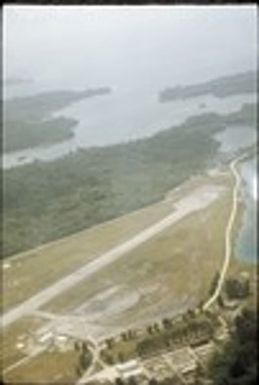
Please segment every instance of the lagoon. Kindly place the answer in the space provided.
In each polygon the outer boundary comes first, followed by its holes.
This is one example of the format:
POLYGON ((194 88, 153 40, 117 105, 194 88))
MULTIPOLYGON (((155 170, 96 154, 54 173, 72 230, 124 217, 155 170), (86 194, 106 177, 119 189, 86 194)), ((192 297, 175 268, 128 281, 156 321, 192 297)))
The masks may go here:
POLYGON ((255 184, 257 180, 257 166, 256 157, 254 157, 242 163, 240 170, 243 182, 242 183, 242 196, 244 200, 246 209, 243 214, 242 223, 237 240, 236 239, 235 250, 237 258, 253 263, 257 263, 257 202, 257 197, 255 193, 255 184))

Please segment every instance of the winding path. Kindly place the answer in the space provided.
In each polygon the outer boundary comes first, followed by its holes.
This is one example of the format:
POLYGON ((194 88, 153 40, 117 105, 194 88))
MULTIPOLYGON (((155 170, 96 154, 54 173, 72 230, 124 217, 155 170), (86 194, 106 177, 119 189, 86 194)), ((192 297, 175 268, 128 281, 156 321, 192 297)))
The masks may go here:
POLYGON ((237 164, 243 159, 247 156, 247 154, 243 154, 232 161, 230 165, 230 169, 232 172, 235 179, 235 182, 233 190, 232 201, 232 206, 228 222, 226 227, 225 236, 225 256, 223 265, 220 274, 215 291, 212 295, 203 306, 203 310, 209 309, 215 302, 218 298, 220 294, 230 262, 232 251, 232 244, 231 240, 232 230, 236 215, 237 211, 238 201, 238 197, 239 189, 241 181, 241 178, 236 168, 237 164))

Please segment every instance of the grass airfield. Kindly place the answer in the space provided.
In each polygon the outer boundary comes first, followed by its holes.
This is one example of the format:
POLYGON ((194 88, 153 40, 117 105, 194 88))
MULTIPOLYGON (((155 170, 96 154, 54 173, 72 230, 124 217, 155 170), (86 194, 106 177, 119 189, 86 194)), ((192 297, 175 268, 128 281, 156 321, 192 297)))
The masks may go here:
POLYGON ((172 210, 172 204, 169 202, 161 202, 138 211, 83 231, 76 234, 11 257, 4 262, 3 279, 3 309, 6 310, 29 298, 34 294, 52 284, 57 280, 79 268, 94 259, 103 252, 111 248, 115 245, 123 242, 164 217, 172 210))
MULTIPOLYGON (((230 209, 232 185, 232 179, 228 173, 215 173, 193 178, 168 194, 163 201, 112 221, 16 256, 7 260, 9 267, 4 269, 3 278, 4 310, 10 309, 49 285, 98 257, 104 251, 126 241, 171 213, 175 210, 175 204, 201 186, 211 186, 220 187, 220 193, 208 206, 185 216, 168 228, 129 252, 121 258, 101 269, 92 276, 56 296, 42 307, 25 318, 21 319, 10 325, 4 330, 2 353, 7 358, 3 365, 5 369, 25 358, 27 352, 17 349, 17 344, 23 335, 36 332, 43 325, 58 334, 68 335, 76 340, 91 338, 99 340, 118 333, 128 328, 139 327, 154 320, 159 320, 163 317, 178 314, 195 305, 208 296, 209 289, 216 270, 220 269, 224 255, 224 232, 230 209)), ((26 377, 26 369, 40 379, 39 359, 46 360, 46 353, 41 354, 7 372, 6 377, 10 383, 26 377)), ((63 364, 67 360, 75 364, 74 359, 67 353, 59 360, 63 364)), ((56 375, 55 370, 52 374, 54 379, 56 375)))
POLYGON ((188 194, 198 186, 207 184, 213 182, 226 184, 226 177, 218 176, 217 177, 199 176, 188 181, 168 194, 163 201, 157 203, 127 215, 80 232, 65 238, 46 244, 34 249, 16 255, 4 261, 3 268, 3 301, 2 306, 5 311, 26 300, 36 293, 54 283, 59 279, 73 272, 87 263, 95 259, 104 252, 119 244, 121 244, 148 227, 154 224, 173 212, 175 203, 183 196, 188 194))
POLYGON ((220 269, 224 254, 224 230, 228 215, 228 208, 231 197, 227 188, 219 198, 208 207, 183 219, 149 241, 130 252, 123 258, 111 264, 98 272, 92 277, 56 297, 42 308, 43 311, 58 314, 74 314, 80 317, 84 317, 89 326, 89 330, 95 339, 101 339, 131 327, 135 327, 163 317, 176 314, 194 306, 209 295, 209 288, 216 270, 220 269))

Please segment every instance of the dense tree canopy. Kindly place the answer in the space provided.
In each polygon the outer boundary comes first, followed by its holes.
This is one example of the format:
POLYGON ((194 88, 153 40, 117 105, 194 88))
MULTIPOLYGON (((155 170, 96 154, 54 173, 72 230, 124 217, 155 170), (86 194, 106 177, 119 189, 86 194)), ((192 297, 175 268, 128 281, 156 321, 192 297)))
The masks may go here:
POLYGON ((3 237, 4 241, 3 248, 4 257, 61 237, 121 215, 150 204, 163 198, 166 192, 180 184, 190 177, 213 165, 220 144, 214 139, 214 133, 224 128, 228 118, 235 122, 251 119, 252 110, 247 106, 239 112, 225 116, 214 114, 205 114, 188 119, 184 124, 161 132, 150 138, 104 148, 97 148, 82 150, 51 162, 37 162, 5 171, 3 175, 3 237))
POLYGON ((257 329, 256 312, 246 307, 236 319, 235 324, 235 329, 231 338, 225 347, 222 353, 218 353, 214 358, 211 364, 212 377, 214 381, 215 385, 257 385, 257 329))

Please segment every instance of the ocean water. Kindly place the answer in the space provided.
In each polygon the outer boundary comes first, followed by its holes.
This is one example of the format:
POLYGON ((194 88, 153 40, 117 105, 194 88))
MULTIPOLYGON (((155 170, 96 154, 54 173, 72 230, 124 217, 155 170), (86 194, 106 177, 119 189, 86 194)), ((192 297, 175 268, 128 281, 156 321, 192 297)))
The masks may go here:
MULTIPOLYGON (((253 94, 237 95, 222 99, 207 95, 186 100, 182 100, 161 104, 158 99, 159 88, 150 89, 133 86, 124 88, 114 88, 112 94, 83 100, 53 114, 55 116, 64 116, 76 118, 79 122, 74 131, 74 138, 54 145, 23 150, 9 153, 3 155, 2 163, 4 168, 14 167, 37 160, 50 161, 62 157, 71 152, 76 151, 81 147, 104 146, 150 136, 164 129, 183 123, 188 117, 208 112, 228 113, 240 109, 243 103, 255 102, 257 96, 253 94)), ((256 162, 254 158, 243 163, 241 167, 241 174, 243 179, 242 192, 246 206, 239 235, 236 241, 235 248, 237 257, 252 262, 256 262, 257 258, 256 220, 257 204, 255 194, 256 162)), ((220 152, 225 153, 230 153, 254 143, 256 139, 256 131, 248 127, 229 127, 214 136, 221 143, 220 152)), ((41 91, 48 91, 48 87, 37 88, 32 82, 21 86, 12 87, 6 97, 32 95, 41 91)))
POLYGON ((236 254, 238 258, 248 261, 252 263, 256 263, 258 254, 257 237, 257 208, 258 200, 257 193, 257 166, 256 157, 255 157, 244 162, 241 166, 240 171, 243 179, 242 186, 242 195, 245 202, 246 209, 243 215, 242 221, 242 225, 235 246, 236 250, 236 254))
MULTIPOLYGON (((49 146, 17 151, 3 155, 3 168, 9 168, 39 160, 46 161, 56 159, 76 150, 81 147, 87 148, 97 146, 105 146, 151 136, 164 129, 183 123, 188 117, 209 112, 228 113, 240 109, 243 103, 255 102, 255 94, 237 95, 222 99, 207 95, 186 100, 182 100, 165 103, 160 103, 158 99, 159 87, 157 90, 133 86, 122 88, 114 88, 112 93, 83 100, 64 109, 55 112, 52 116, 59 116, 70 117, 78 120, 78 124, 74 130, 74 138, 65 142, 49 146)), ((32 84, 16 87, 21 97, 21 88, 24 94, 34 94, 32 84)), ((12 97, 16 94, 13 89, 12 97)))

